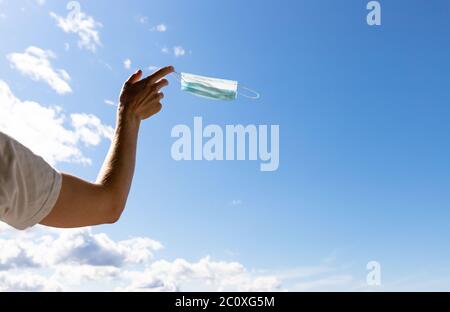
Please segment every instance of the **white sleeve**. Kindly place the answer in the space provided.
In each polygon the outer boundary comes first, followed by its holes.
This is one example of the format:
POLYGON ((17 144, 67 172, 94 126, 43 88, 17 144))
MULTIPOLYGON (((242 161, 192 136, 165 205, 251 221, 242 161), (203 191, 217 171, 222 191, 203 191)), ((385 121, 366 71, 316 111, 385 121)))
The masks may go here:
POLYGON ((23 230, 33 226, 41 222, 52 210, 57 200, 61 187, 62 179, 61 175, 40 157, 35 155, 27 148, 18 142, 6 135, 0 132, 0 220, 19 230, 23 230))

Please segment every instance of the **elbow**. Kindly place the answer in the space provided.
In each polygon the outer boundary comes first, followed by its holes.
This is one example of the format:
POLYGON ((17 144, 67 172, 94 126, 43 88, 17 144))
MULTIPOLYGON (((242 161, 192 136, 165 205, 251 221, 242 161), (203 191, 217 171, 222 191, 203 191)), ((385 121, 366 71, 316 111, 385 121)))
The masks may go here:
POLYGON ((121 205, 113 204, 115 205, 111 205, 109 209, 105 218, 105 223, 108 224, 115 224, 119 222, 121 218, 125 205, 121 205))
POLYGON ((115 224, 120 221, 121 216, 122 218, 122 213, 124 209, 124 207, 118 207, 112 206, 109 210, 105 219, 105 223, 108 224, 115 224))
POLYGON ((120 221, 121 217, 126 205, 127 198, 121 195, 118 191, 111 188, 101 187, 102 201, 103 205, 102 214, 102 224, 114 224, 120 221))

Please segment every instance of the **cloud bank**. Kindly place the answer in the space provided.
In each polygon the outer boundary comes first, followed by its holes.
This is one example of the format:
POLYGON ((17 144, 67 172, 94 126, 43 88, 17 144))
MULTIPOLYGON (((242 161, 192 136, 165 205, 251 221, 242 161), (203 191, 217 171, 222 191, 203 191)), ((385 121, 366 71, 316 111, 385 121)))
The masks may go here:
POLYGON ((133 237, 123 240, 115 240, 103 233, 96 233, 90 228, 67 230, 60 230, 38 226, 24 232, 19 232, 0 222, 0 291, 137 291, 142 292, 175 291, 279 291, 369 290, 363 281, 355 280, 352 275, 344 273, 326 261, 316 266, 277 270, 257 270, 249 268, 237 261, 224 261, 205 256, 196 261, 190 261, 183 258, 167 259, 158 258, 158 253, 165 248, 159 241, 146 237, 133 237))
POLYGON ((89 228, 70 230, 57 230, 38 226, 26 232, 17 232, 3 224, 0 229, 0 290, 19 291, 58 291, 71 290, 82 284, 85 290, 95 290, 95 285, 102 284, 109 285, 109 289, 101 289, 115 291, 179 291, 192 289, 217 291, 222 290, 261 291, 281 290, 281 281, 275 276, 264 274, 256 274, 248 270, 239 262, 217 261, 207 256, 193 263, 184 259, 167 260, 155 259, 155 253, 164 247, 160 242, 144 237, 138 237, 116 241, 103 233, 95 233, 89 228))
POLYGON ((102 123, 100 119, 94 115, 86 114, 71 114, 69 117, 65 115, 60 107, 56 107, 46 106, 33 101, 24 101, 15 96, 6 82, 0 80, 0 130, 14 138, 29 148, 36 154, 42 157, 52 165, 62 162, 87 164, 91 164, 91 160, 82 153, 82 146, 97 146, 105 139, 111 140, 114 132, 113 128, 102 123))

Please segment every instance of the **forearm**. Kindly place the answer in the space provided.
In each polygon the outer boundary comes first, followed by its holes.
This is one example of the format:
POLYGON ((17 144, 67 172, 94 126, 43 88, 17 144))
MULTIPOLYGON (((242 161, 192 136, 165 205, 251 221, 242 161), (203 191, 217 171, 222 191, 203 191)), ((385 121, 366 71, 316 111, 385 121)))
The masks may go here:
POLYGON ((116 222, 120 217, 125 207, 128 194, 130 189, 134 171, 136 154, 136 148, 140 122, 129 119, 119 113, 117 120, 116 130, 114 136, 110 149, 99 174, 96 183, 91 183, 70 175, 63 174, 62 185, 59 197, 52 211, 40 224, 62 228, 70 228, 112 223, 116 222))
POLYGON ((137 143, 140 124, 140 120, 127 113, 123 109, 119 109, 114 137, 108 154, 100 171, 96 182, 103 190, 107 194, 112 204, 119 209, 118 214, 120 215, 124 207, 130 190, 135 168, 137 143))

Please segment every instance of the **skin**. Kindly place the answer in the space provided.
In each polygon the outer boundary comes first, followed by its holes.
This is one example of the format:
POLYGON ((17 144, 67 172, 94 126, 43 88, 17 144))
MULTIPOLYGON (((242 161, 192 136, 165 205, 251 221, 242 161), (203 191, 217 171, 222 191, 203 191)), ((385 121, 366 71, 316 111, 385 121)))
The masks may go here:
POLYGON ((40 224, 47 226, 61 228, 72 228, 116 223, 120 218, 125 208, 133 177, 135 168, 137 143, 139 130, 142 122, 160 112, 162 108, 161 101, 165 95, 160 91, 168 85, 168 80, 163 77, 175 71, 172 66, 163 68, 147 78, 141 80, 143 71, 139 70, 126 81, 121 91, 115 133, 110 149, 95 183, 88 182, 68 174, 62 174, 62 187, 57 201, 52 211, 40 224))

